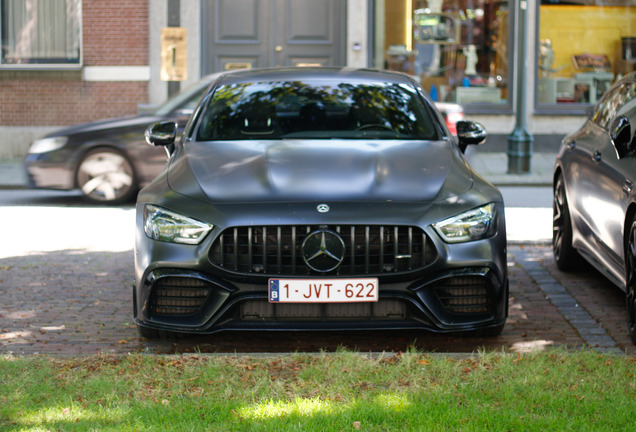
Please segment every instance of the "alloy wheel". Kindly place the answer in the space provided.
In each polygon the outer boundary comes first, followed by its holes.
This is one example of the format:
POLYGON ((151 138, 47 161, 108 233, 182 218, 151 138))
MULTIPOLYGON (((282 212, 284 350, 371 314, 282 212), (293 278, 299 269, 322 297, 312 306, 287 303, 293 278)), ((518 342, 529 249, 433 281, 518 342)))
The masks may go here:
POLYGON ((566 194, 562 176, 560 174, 555 181, 553 196, 553 231, 552 242, 553 254, 558 267, 562 270, 566 271, 576 269, 581 263, 578 253, 572 246, 572 227, 566 194))
POLYGON ((112 150, 99 150, 88 153, 83 159, 79 166, 77 174, 77 183, 83 194, 86 199, 93 202, 106 203, 117 203, 125 201, 131 197, 134 192, 136 187, 134 174, 132 166, 122 154, 112 150))
POLYGON ((557 260, 561 254, 564 237, 565 228, 564 224, 566 223, 563 216, 564 208, 565 194, 561 177, 558 177, 554 190, 553 199, 553 233, 552 240, 553 252, 557 260))
POLYGON ((626 257, 627 284, 626 285, 626 301, 628 320, 628 330, 632 341, 636 344, 636 221, 633 221, 629 232, 629 236, 627 244, 626 257))

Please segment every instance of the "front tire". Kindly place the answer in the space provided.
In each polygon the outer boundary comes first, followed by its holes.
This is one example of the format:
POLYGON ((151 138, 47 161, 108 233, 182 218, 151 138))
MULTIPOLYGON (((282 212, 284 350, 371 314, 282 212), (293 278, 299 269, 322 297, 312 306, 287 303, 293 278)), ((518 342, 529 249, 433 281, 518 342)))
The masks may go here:
POLYGON ((89 152, 81 159, 76 175, 76 182, 86 200, 93 203, 108 204, 117 204, 130 201, 138 189, 135 173, 132 165, 124 155, 118 151, 111 149, 97 149, 89 152))
POLYGON ((636 220, 634 220, 630 226, 629 235, 626 246, 626 302, 628 322, 628 332, 633 343, 636 344, 636 220))
POLYGON ((552 245, 554 258, 558 268, 563 271, 572 271, 579 267, 581 263, 581 258, 577 251, 572 247, 572 226, 568 204, 563 179, 560 174, 555 180, 553 192, 553 228, 552 245))

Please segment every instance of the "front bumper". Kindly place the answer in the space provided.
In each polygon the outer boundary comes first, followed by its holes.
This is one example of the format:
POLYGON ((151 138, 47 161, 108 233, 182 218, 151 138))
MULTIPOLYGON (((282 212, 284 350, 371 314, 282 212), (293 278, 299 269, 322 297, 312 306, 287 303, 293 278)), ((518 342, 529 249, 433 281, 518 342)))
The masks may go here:
POLYGON ((212 333, 224 330, 308 330, 423 329, 440 332, 453 332, 475 330, 504 324, 507 314, 508 281, 497 276, 497 272, 487 267, 469 267, 445 272, 431 277, 408 282, 380 284, 380 294, 378 303, 310 304, 277 304, 268 302, 267 285, 233 284, 201 273, 179 269, 158 269, 150 272, 136 293, 135 320, 140 326, 160 330, 190 333, 212 333))
POLYGON ((47 154, 29 154, 24 162, 24 168, 27 174, 27 180, 30 188, 52 189, 61 190, 71 190, 75 188, 74 179, 74 169, 72 164, 68 161, 50 160, 47 154))

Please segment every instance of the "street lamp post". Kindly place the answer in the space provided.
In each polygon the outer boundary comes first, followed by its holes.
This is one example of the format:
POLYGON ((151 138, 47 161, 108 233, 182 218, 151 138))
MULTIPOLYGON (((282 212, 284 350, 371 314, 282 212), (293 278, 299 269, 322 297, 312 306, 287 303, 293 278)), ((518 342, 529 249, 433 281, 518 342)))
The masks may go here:
POLYGON ((516 108, 515 127, 512 133, 508 137, 508 174, 522 174, 531 172, 531 160, 532 154, 533 138, 526 125, 526 84, 527 62, 527 23, 528 19, 527 10, 528 5, 526 0, 521 0, 519 10, 519 36, 517 56, 517 63, 518 67, 516 83, 516 108))

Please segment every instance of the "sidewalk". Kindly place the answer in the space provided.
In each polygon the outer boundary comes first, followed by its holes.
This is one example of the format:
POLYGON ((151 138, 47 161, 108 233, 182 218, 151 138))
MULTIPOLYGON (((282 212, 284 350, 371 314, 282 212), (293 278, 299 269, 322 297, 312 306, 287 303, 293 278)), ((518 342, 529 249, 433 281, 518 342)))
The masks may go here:
POLYGON ((27 187, 27 178, 26 173, 23 167, 22 160, 0 160, 0 189, 14 189, 27 187))
MULTIPOLYGON (((552 184, 552 172, 556 156, 556 153, 533 153, 531 160, 531 172, 527 174, 507 174, 508 158, 506 152, 489 152, 470 149, 467 154, 467 158, 472 167, 483 177, 497 186, 548 186, 552 184)), ((21 160, 0 160, 0 189, 27 188, 27 178, 21 160)))
POLYGON ((536 152, 532 154, 530 165, 531 165, 531 172, 526 174, 508 174, 508 155, 504 152, 493 152, 475 151, 473 152, 468 152, 466 156, 470 164, 476 172, 489 181, 497 186, 552 186, 552 180, 553 170, 556 158, 556 153, 546 153, 536 152))

